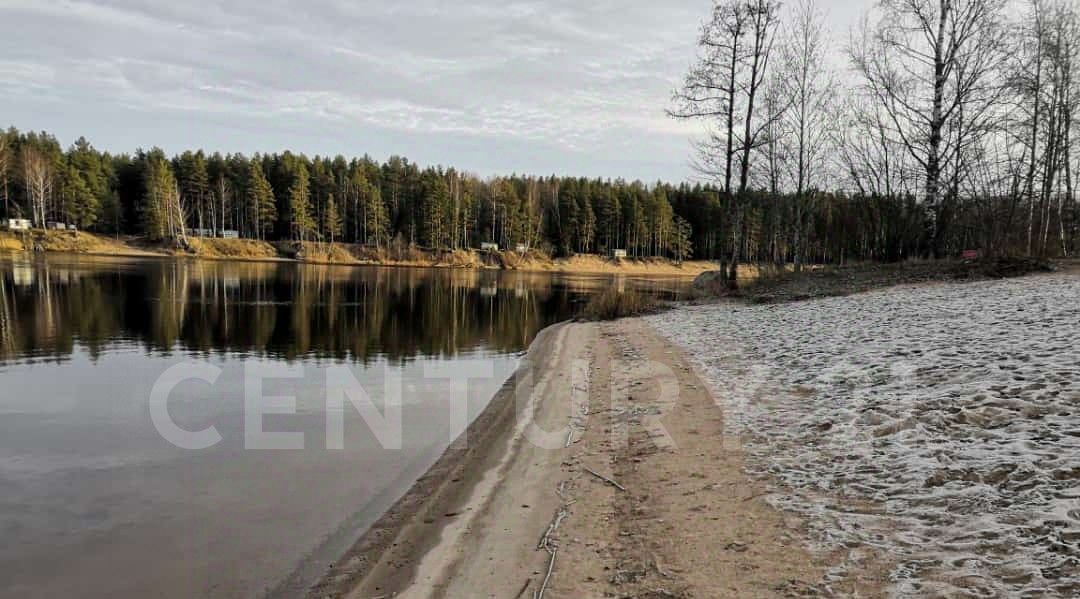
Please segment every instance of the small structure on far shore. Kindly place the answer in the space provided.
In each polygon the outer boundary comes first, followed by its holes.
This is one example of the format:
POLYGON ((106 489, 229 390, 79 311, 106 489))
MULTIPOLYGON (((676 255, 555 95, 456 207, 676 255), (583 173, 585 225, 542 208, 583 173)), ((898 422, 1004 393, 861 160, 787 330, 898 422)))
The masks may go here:
POLYGON ((526 245, 524 244, 517 244, 516 247, 516 252, 519 254, 523 254, 527 253, 528 249, 526 245))
POLYGON ((614 249, 612 252, 612 259, 627 259, 627 251, 624 249, 614 249))
POLYGON ((483 242, 480 247, 481 251, 490 252, 495 252, 499 251, 499 245, 496 243, 487 242, 483 242))
POLYGON ((209 238, 234 239, 239 239, 239 231, 235 230, 226 230, 216 231, 212 229, 200 228, 188 228, 185 233, 190 237, 209 238))
POLYGON ((10 231, 29 231, 31 227, 31 223, 29 219, 8 218, 4 222, 4 227, 10 231))

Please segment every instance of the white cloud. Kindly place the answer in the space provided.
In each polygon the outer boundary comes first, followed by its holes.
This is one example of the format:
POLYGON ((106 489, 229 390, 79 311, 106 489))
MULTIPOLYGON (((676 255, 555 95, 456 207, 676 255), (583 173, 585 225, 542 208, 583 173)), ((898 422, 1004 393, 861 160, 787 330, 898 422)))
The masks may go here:
MULTIPOLYGON (((667 120, 662 111, 691 57, 697 24, 709 9, 708 1, 688 0, 660 3, 649 0, 482 0, 390 2, 343 0, 192 0, 175 4, 143 0, 2 0, 0 14, 0 112, 33 117, 46 104, 65 112, 65 123, 85 122, 81 130, 55 131, 64 138, 84 134, 106 146, 116 127, 148 127, 159 135, 190 141, 197 132, 208 149, 237 150, 266 142, 269 134, 252 134, 265 127, 278 148, 296 147, 285 131, 336 131, 356 145, 338 138, 326 148, 296 148, 308 151, 395 152, 456 165, 455 149, 468 145, 474 164, 461 166, 491 173, 503 167, 501 153, 534 156, 540 169, 556 166, 569 174, 681 178, 686 175, 687 138, 697 127, 667 120), (123 123, 107 123, 93 115, 129 111, 123 123), (237 131, 221 133, 222 124, 237 121, 237 131), (653 172, 632 172, 646 163, 653 172)), ((18 127, 54 129, 50 122, 13 122, 18 127)), ((174 139, 151 141, 169 147, 174 139)))

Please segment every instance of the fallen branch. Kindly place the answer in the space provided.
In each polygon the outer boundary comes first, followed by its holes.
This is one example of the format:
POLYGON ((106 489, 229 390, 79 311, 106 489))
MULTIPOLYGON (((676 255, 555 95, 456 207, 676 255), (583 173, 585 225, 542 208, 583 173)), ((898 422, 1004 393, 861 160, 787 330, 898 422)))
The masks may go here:
POLYGON ((549 544, 550 536, 556 531, 568 514, 568 512, 565 507, 561 507, 553 519, 546 531, 541 538, 537 546, 537 550, 550 548, 549 544))
POLYGON ((547 587, 552 574, 557 552, 557 547, 550 549, 551 556, 548 567, 547 572, 540 588, 534 596, 534 599, 542 599, 547 587))
POLYGON ((626 488, 621 485, 617 482, 612 479, 598 473, 586 467, 584 469, 589 473, 607 483, 613 486, 621 491, 626 492, 626 488))
POLYGON ((533 580, 530 576, 525 582, 519 592, 515 595, 514 599, 520 599, 524 594, 533 580))
POLYGON ((567 509, 571 506, 578 502, 576 499, 570 499, 566 496, 565 491, 565 487, 569 480, 565 480, 560 483, 558 488, 556 489, 556 493, 563 502, 562 508, 567 509))

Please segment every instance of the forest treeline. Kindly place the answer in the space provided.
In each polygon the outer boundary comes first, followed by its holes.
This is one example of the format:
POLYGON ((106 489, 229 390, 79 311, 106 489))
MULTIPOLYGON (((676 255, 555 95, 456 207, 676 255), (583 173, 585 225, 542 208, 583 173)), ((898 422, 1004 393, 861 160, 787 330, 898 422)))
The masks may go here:
POLYGON ((695 161, 702 183, 649 183, 565 177, 510 176, 483 178, 450 168, 420 166, 398 156, 381 163, 371 158, 313 157, 288 152, 248 156, 197 151, 169 157, 159 149, 116 155, 99 152, 82 138, 66 149, 50 134, 9 131, 0 136, 0 180, 4 215, 75 223, 84 229, 173 241, 194 229, 218 233, 226 229, 250 239, 343 241, 381 247, 394 243, 434 249, 477 248, 486 243, 540 250, 558 256, 625 249, 630 256, 698 257, 726 262, 733 282, 738 264, 747 262, 802 263, 954 256, 970 248, 987 254, 1070 255, 1080 250, 1080 211, 1073 178, 1080 165, 1080 76, 1080 10, 1073 0, 878 0, 846 45, 829 38, 823 13, 809 0, 716 0, 700 34, 698 54, 668 109, 672 118, 703 120, 709 134, 698 143, 695 161))
POLYGON ((12 128, 0 138, 0 160, 6 161, 2 190, 4 215, 30 217, 37 227, 49 222, 72 223, 85 230, 145 236, 153 240, 172 240, 196 230, 215 236, 228 229, 250 239, 346 242, 382 247, 395 243, 433 249, 479 248, 483 243, 496 243, 502 249, 522 247, 558 255, 626 250, 629 256, 687 258, 692 252, 690 218, 718 192, 708 187, 561 177, 508 176, 484 179, 452 169, 422 167, 404 158, 392 157, 382 164, 370 158, 312 157, 292 153, 244 155, 190 151, 171 158, 159 149, 116 155, 100 152, 82 137, 66 149, 48 133, 22 133, 12 128))

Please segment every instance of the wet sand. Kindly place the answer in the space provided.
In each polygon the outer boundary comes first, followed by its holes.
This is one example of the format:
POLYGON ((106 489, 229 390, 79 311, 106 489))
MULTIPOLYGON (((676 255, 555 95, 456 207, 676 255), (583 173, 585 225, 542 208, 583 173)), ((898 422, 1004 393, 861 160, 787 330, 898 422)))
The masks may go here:
MULTIPOLYGON (((724 437, 724 415, 683 354, 641 320, 628 319, 609 323, 570 323, 546 329, 531 346, 527 361, 468 430, 429 473, 414 486, 311 591, 312 597, 606 597, 779 597, 817 595, 836 556, 809 553, 803 546, 803 522, 768 505, 764 485, 745 476, 740 439, 724 437)), ((882 595, 887 568, 870 560, 858 587, 828 589, 843 594, 882 595)))

